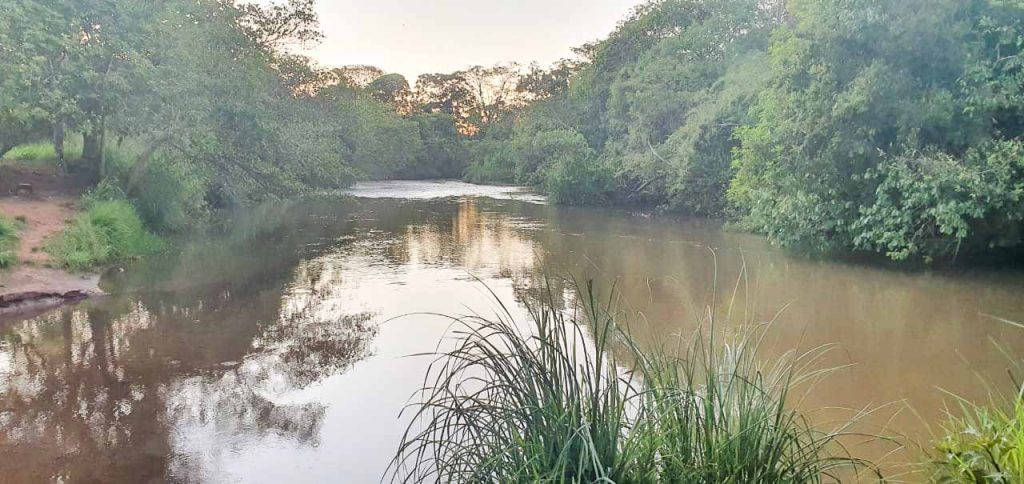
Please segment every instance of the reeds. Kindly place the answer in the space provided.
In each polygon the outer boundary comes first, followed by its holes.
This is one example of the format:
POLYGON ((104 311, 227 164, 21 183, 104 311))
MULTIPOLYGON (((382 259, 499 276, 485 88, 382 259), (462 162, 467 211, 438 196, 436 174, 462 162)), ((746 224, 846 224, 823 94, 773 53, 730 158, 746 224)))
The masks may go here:
POLYGON ((751 330, 744 336, 718 343, 712 316, 705 330, 678 351, 642 351, 630 336, 612 302, 598 303, 592 284, 576 292, 570 311, 562 311, 550 291, 540 303, 528 307, 529 319, 521 323, 503 306, 498 318, 469 317, 454 320, 455 347, 438 352, 414 406, 416 412, 389 471, 390 478, 403 482, 692 482, 696 483, 815 482, 836 477, 840 469, 873 469, 870 464, 849 456, 839 442, 849 425, 821 432, 789 404, 793 390, 828 374, 817 367, 828 346, 800 354, 790 353, 770 366, 760 363, 757 355, 765 327, 751 330))

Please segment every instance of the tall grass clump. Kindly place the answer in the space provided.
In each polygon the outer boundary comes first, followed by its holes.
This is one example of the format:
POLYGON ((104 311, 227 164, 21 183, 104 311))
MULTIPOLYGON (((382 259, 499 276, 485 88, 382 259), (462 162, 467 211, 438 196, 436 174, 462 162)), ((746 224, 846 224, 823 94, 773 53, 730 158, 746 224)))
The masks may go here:
POLYGON ((823 375, 826 370, 813 369, 827 348, 790 356, 773 365, 762 365, 756 356, 760 338, 757 330, 731 344, 716 344, 714 338, 697 337, 677 353, 642 351, 622 328, 623 315, 597 302, 591 286, 577 293, 574 308, 565 312, 550 298, 529 309, 529 321, 519 322, 505 309, 498 318, 471 317, 455 320, 455 348, 439 353, 431 366, 413 418, 388 474, 401 482, 680 482, 685 483, 818 482, 836 477, 840 469, 860 469, 871 465, 848 456, 841 443, 849 424, 827 431, 819 430, 791 406, 791 391, 823 375))
POLYGON ((930 465, 932 482, 973 484, 990 483, 1024 483, 1024 386, 1019 378, 1022 374, 1022 364, 1017 358, 1004 351, 1010 363, 1008 384, 994 385, 988 379, 980 382, 990 389, 989 401, 983 405, 974 403, 953 394, 956 403, 948 413, 949 417, 943 428, 944 434, 936 446, 930 465))
POLYGON ((16 250, 18 245, 18 223, 5 217, 0 217, 0 268, 8 268, 15 264, 17 260, 16 250))
POLYGON ((63 267, 74 270, 84 270, 138 257, 155 252, 161 247, 161 241, 146 229, 134 206, 124 200, 94 200, 86 201, 86 210, 76 218, 64 232, 48 245, 47 250, 63 267))

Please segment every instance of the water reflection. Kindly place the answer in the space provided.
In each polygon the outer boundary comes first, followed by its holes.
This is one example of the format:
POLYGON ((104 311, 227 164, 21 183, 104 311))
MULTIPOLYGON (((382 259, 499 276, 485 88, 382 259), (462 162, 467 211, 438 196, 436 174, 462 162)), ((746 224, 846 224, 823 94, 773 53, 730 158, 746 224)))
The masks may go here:
MULTIPOLYGON (((535 302, 548 274, 569 271, 614 286, 632 309, 644 315, 632 327, 642 342, 653 345, 694 330, 695 315, 712 305, 734 323, 769 320, 788 304, 772 333, 777 351, 834 342, 843 346, 834 363, 857 363, 823 385, 807 405, 860 407, 905 399, 929 422, 941 417, 941 396, 936 386, 978 397, 971 371, 1000 375, 1005 363, 990 347, 991 337, 1016 351, 1024 350, 1024 336, 984 316, 984 312, 1024 321, 1024 278, 1014 273, 911 274, 793 257, 773 250, 756 237, 722 231, 714 221, 648 220, 596 210, 555 208, 526 201, 465 198, 412 200, 384 199, 268 205, 231 221, 222 235, 186 243, 180 251, 145 261, 103 281, 114 296, 0 328, 0 481, 64 480, 74 482, 344 480, 348 482, 377 482, 405 429, 397 414, 421 382, 427 361, 404 356, 434 349, 450 322, 430 314, 492 313, 498 309, 490 290, 506 301, 535 302)), ((908 413, 895 419, 896 430, 922 437, 924 426, 908 413)))

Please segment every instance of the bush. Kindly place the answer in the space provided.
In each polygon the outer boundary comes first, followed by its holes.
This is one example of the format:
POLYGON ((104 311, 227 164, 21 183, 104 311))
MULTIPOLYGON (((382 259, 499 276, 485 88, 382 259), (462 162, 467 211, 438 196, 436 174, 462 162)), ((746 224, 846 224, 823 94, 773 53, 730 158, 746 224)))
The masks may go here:
POLYGON ((194 166, 189 163, 166 157, 155 157, 140 174, 136 185, 128 194, 135 204, 147 225, 157 231, 181 231, 205 219, 208 212, 205 197, 207 182, 199 167, 194 166))
POLYGON ((129 202, 122 200, 92 200, 87 203, 87 210, 78 216, 67 229, 48 246, 47 250, 63 267, 74 270, 85 270, 108 264, 131 259, 155 252, 161 248, 161 241, 154 235, 146 230, 136 210, 129 202))
POLYGON ((1011 247, 1021 244, 1024 218, 1024 143, 1009 140, 970 150, 961 160, 945 154, 916 154, 893 159, 867 174, 879 182, 874 203, 863 208, 853 228, 857 234, 854 245, 860 249, 886 253, 891 258, 901 260, 913 257, 923 257, 927 260, 937 257, 954 257, 963 252, 977 252, 1000 247, 1011 247))
POLYGON ((18 223, 0 216, 0 268, 6 268, 10 267, 17 262, 17 256, 16 251, 18 243, 18 223))
POLYGON ((457 320, 455 348, 440 355, 428 371, 429 385, 422 390, 422 401, 391 467, 393 477, 398 481, 481 482, 821 482, 843 467, 857 468, 868 464, 849 457, 838 443, 849 423, 829 432, 818 432, 798 411, 790 408, 789 394, 796 386, 814 380, 823 370, 810 370, 828 347, 782 359, 775 365, 762 365, 756 357, 759 333, 723 346, 699 337, 680 358, 664 352, 643 353, 619 327, 620 316, 611 307, 599 307, 592 288, 577 293, 578 305, 569 313, 562 310, 550 286, 540 307, 529 307, 531 320, 521 325, 507 311, 495 321, 477 317, 457 320))
POLYGON ((599 204, 607 200, 608 193, 613 189, 613 173, 607 169, 581 134, 573 130, 564 129, 537 133, 529 138, 520 138, 515 141, 518 148, 518 157, 516 170, 518 182, 532 184, 548 194, 552 202, 559 204, 599 204))

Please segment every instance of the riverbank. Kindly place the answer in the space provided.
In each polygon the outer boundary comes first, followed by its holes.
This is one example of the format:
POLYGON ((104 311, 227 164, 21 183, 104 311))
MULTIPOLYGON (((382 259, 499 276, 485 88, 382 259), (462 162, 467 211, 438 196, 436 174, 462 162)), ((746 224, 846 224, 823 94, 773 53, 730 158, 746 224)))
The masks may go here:
POLYGON ((45 249, 47 243, 67 228, 77 213, 78 201, 87 186, 82 180, 60 174, 56 166, 27 166, 12 165, 0 167, 0 216, 18 222, 18 241, 14 263, 10 269, 0 273, 0 315, 51 307, 103 293, 98 286, 99 275, 94 273, 73 273, 57 267, 57 263, 45 249))

